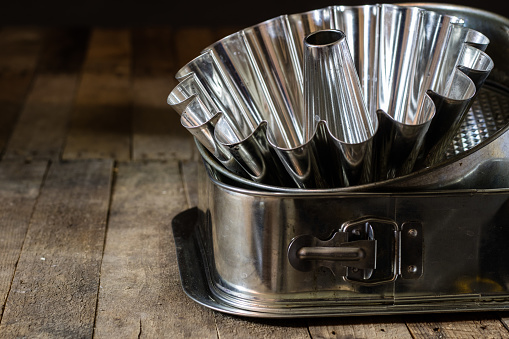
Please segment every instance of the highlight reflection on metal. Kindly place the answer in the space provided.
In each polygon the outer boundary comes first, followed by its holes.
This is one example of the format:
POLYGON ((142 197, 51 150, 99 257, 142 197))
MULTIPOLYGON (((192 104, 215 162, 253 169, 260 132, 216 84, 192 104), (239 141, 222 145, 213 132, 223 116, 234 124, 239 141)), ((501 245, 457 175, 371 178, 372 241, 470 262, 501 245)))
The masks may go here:
MULTIPOLYGON (((509 234, 509 175, 509 63, 505 62, 509 49, 509 20, 488 12, 463 6, 420 3, 426 8, 463 17, 468 26, 481 29, 491 39, 490 54, 497 65, 481 90, 475 90, 476 99, 446 150, 447 159, 439 164, 397 178, 355 186, 321 189, 303 189, 269 185, 241 177, 224 168, 212 153, 222 151, 209 139, 196 143, 206 165, 199 168, 196 207, 176 216, 172 223, 183 290, 194 300, 212 309, 237 315, 268 318, 452 312, 509 310, 509 248, 505 244, 509 234)), ((452 79, 432 82, 435 93, 448 93, 442 104, 447 107, 464 95, 459 84, 454 87, 458 92, 447 92, 447 83, 464 79, 468 89, 471 82, 459 72, 454 72, 452 79)), ((379 111, 378 115, 386 119, 389 127, 401 128, 402 136, 412 128, 419 129, 419 122, 413 125, 398 114, 392 115, 379 111)), ((467 46, 468 50, 446 60, 452 70, 457 59, 471 68, 466 60, 478 50, 467 46)), ((378 94, 363 88, 369 114, 377 114, 371 104, 378 94)), ((302 26, 312 27, 313 18, 324 17, 325 9, 297 22, 302 26)), ((205 106, 213 102, 205 91, 189 98, 199 97, 205 106)), ((242 131, 249 121, 244 119, 231 133, 242 131)), ((417 157, 418 165, 426 166, 427 157, 417 157)), ((266 122, 261 122, 262 130, 271 131, 266 122)), ((371 13, 377 8, 368 6, 362 9, 371 13)), ((351 52, 356 64, 360 60, 357 53, 351 52)), ((367 79, 359 71, 361 84, 367 79)), ((376 133, 372 139, 373 146, 379 137, 376 133)), ((323 119, 316 126, 327 126, 323 119)), ((480 57, 476 62, 492 61, 480 57)), ((354 43, 351 50, 360 50, 354 43)), ((412 113, 408 120, 418 117, 412 113)), ((358 22, 371 23, 363 18, 358 22)))
MULTIPOLYGON (((354 186, 319 190, 315 189, 307 191, 317 194, 327 194, 354 191, 360 192, 373 191, 415 191, 445 189, 480 189, 505 188, 509 187, 509 177, 506 172, 509 165, 509 94, 506 89, 502 91, 491 84, 483 87, 446 152, 447 159, 438 166, 423 169, 404 176, 384 181, 354 186)), ((206 150, 201 144, 197 143, 198 149, 209 169, 219 180, 241 187, 270 192, 297 193, 304 190, 274 186, 254 182, 225 170, 206 150)), ((504 71, 498 72, 495 69, 494 76, 504 76, 504 71)))
MULTIPOLYGON (((303 127, 306 144, 313 143, 317 148, 324 149, 329 145, 334 151, 335 156, 329 158, 329 168, 344 170, 334 170, 327 176, 329 180, 314 186, 347 186, 368 180, 369 170, 369 163, 365 159, 370 156, 371 141, 376 129, 376 120, 370 115, 363 97, 361 84, 344 33, 338 30, 321 30, 308 35, 304 41, 304 104, 306 119, 303 127), (329 136, 324 141, 322 135, 329 136)), ((287 152, 284 163, 289 167, 296 162, 291 161, 292 152, 287 152)), ((296 173, 299 168, 291 168, 288 173, 296 173)), ((320 159, 316 157, 315 162, 320 164, 320 159)), ((306 187, 304 180, 299 180, 306 187)), ((319 173, 324 171, 315 171, 319 173)))
MULTIPOLYGON (((169 95, 168 103, 183 116, 184 125, 200 140, 207 139, 204 145, 230 170, 255 182, 286 187, 313 188, 350 186, 402 176, 417 168, 434 165, 441 157, 471 104, 475 94, 493 67, 493 62, 484 52, 489 40, 479 32, 464 27, 460 18, 418 8, 383 4, 356 7, 334 6, 294 15, 284 15, 240 31, 215 43, 176 73, 180 83, 169 95), (340 114, 320 112, 318 122, 305 108, 307 94, 314 100, 319 100, 315 89, 304 90, 312 81, 304 70, 310 59, 305 57, 304 39, 312 33, 331 29, 344 34, 337 45, 347 41, 352 62, 356 67, 361 91, 357 87, 354 74, 348 73, 347 95, 331 98, 326 104, 355 107, 356 117, 349 117, 343 107, 340 114), (345 128, 355 132, 344 134, 345 128), (196 119, 196 106, 199 113, 196 119)), ((353 67, 349 60, 343 69, 351 71, 353 67)), ((332 76, 327 71, 320 76, 332 76)), ((323 63, 333 61, 324 57, 323 63)))

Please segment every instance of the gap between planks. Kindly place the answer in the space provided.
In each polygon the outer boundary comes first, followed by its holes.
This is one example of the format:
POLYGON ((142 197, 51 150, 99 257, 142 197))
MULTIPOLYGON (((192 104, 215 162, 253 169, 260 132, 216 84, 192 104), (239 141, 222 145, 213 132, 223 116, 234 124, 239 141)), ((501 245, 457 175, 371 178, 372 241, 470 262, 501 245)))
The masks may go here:
MULTIPOLYGON (((224 338, 243 336, 264 337, 275 335, 297 337, 317 337, 332 338, 350 335, 358 337, 385 338, 389 337, 402 338, 409 337, 402 321, 387 317, 330 319, 320 322, 309 321, 309 329, 298 320, 258 320, 246 319, 215 313, 212 320, 209 312, 187 299, 180 289, 168 221, 187 205, 177 162, 152 161, 146 162, 119 164, 116 182, 112 200, 108 236, 104 251, 103 274, 99 296, 98 311, 120 313, 122 303, 127 306, 125 312, 134 313, 134 330, 139 332, 141 323, 144 334, 155 333, 169 322, 174 326, 169 333, 182 334, 196 334, 196 329, 189 327, 189 319, 197 317, 184 312, 198 312, 209 327, 200 335, 214 337, 218 333, 224 338), (106 291, 103 287, 113 282, 121 285, 115 290, 123 295, 106 291), (123 279, 118 279, 118 270, 122 271, 122 255, 126 261, 123 279), (161 314, 176 314, 177 318, 174 322, 161 314), (118 259, 108 263, 107 256, 113 256, 118 259), (167 311, 159 312, 166 307, 170 307, 167 311), (132 305, 137 305, 134 311, 132 305)), ((28 253, 32 253, 37 266, 50 260, 56 264, 59 260, 43 253, 62 251, 62 242, 54 241, 50 235, 42 236, 46 232, 52 233, 55 226, 63 222, 79 228, 79 216, 68 217, 74 213, 63 213, 63 202, 74 204, 77 196, 82 197, 83 189, 94 189, 97 178, 75 180, 74 175, 89 177, 95 171, 87 170, 77 171, 89 162, 77 161, 65 164, 57 164, 48 176, 48 186, 43 190, 54 189, 54 193, 43 192, 41 206, 37 207, 33 222, 35 226, 30 231, 26 248, 20 260, 20 266, 26 265, 28 253), (40 239, 60 244, 52 250, 46 246, 41 249, 40 239), (84 187, 74 191, 81 180, 89 183, 84 187), (61 189, 71 187, 74 194, 61 189), (78 224, 68 223, 71 219, 78 220, 78 224), (49 216, 56 213, 61 216, 55 218, 49 216), (53 203, 58 192, 60 197, 53 203)), ((493 314, 479 314, 437 315, 421 315, 406 319, 414 337, 426 338, 434 334, 482 337, 507 337, 507 331, 493 314)), ((6 320, 2 321, 3 333, 22 334, 24 322, 13 322, 12 305, 25 304, 28 310, 17 310, 15 319, 23 319, 30 313, 32 330, 50 331, 42 319, 33 316, 27 303, 27 292, 36 288, 45 289, 29 280, 34 272, 30 273, 19 271, 13 283, 13 296, 7 306, 6 320), (26 288, 19 298, 20 287, 26 288)), ((61 327, 51 328, 51 331, 63 331, 67 333, 78 333, 83 328, 71 322, 61 327)), ((96 333, 100 338, 102 329, 100 312, 97 314, 96 333)), ((43 281, 53 281, 55 276, 37 273, 36 277, 43 281)), ((41 293, 30 298, 41 301, 50 291, 41 293)), ((124 315, 112 318, 117 327, 119 319, 129 319, 124 315)), ((113 170, 109 166, 103 171, 103 178, 113 170)), ((51 315, 68 316, 53 309, 51 315)), ((184 181, 193 181, 193 171, 186 171, 191 175, 184 181)), ((103 185, 102 196, 106 196, 105 189, 108 185, 103 185)), ((67 249, 75 247, 67 243, 67 249)), ((99 277, 97 270, 92 276, 99 277)), ((185 186, 192 187, 191 183, 185 186)))
POLYGON ((11 288, 12 281, 19 259, 28 229, 30 220, 43 180, 47 167, 47 161, 34 162, 27 164, 20 161, 1 161, 0 166, 0 277, 0 321, 1 321, 7 297, 11 288))
POLYGON ((85 28, 68 28, 64 29, 52 28, 40 29, 43 39, 42 48, 37 61, 37 69, 34 75, 33 83, 28 92, 12 132, 5 152, 4 159, 49 159, 55 161, 60 158, 68 126, 69 116, 73 106, 80 71, 86 49, 89 30, 85 28))
POLYGON ((38 57, 42 47, 43 42, 43 32, 37 28, 9 28, 0 29, 0 140, 0 156, 3 152, 6 144, 11 134, 18 117, 18 113, 23 104, 26 93, 30 87, 37 64, 38 57))
POLYGON ((154 48, 148 49, 148 55, 139 50, 148 45, 161 45, 165 39, 169 39, 172 35, 165 30, 135 30, 133 40, 129 30, 108 30, 94 29, 92 34, 85 62, 63 154, 63 159, 96 158, 113 158, 119 161, 150 159, 189 159, 192 155, 192 137, 180 124, 178 115, 166 104, 166 98, 176 84, 176 80, 169 75, 169 70, 174 64, 168 48, 162 49, 163 55, 168 57, 166 63, 154 48))
POLYGON ((33 212, 8 296, 0 327, 0 337, 5 338, 29 336, 68 337, 91 337, 94 326, 94 318, 99 280, 99 269, 102 256, 111 184, 112 160, 104 161, 77 161, 65 163, 52 163, 50 167, 33 212))
POLYGON ((217 338, 213 315, 209 310, 200 307, 185 296, 180 285, 175 249, 171 229, 171 219, 187 206, 177 161, 143 161, 136 162, 118 163, 111 205, 110 216, 101 272, 101 278, 94 336, 98 338, 106 338, 123 336, 132 337, 136 336, 141 332, 143 336, 154 337, 186 337, 217 338))
POLYGON ((99 158, 113 158, 121 161, 130 159, 130 149, 131 91, 130 85, 131 79, 131 47, 129 30, 109 29, 92 29, 86 56, 82 69, 81 78, 71 119, 62 159, 99 158))
MULTIPOLYGON (((284 323, 275 322, 275 324, 271 322, 258 324, 259 326, 264 328, 263 331, 257 329, 257 322, 253 322, 248 320, 242 319, 238 319, 234 317, 225 316, 218 313, 214 313, 214 318, 215 318, 219 328, 221 329, 219 332, 224 334, 224 337, 228 337, 228 335, 239 334, 249 334, 254 335, 263 336, 263 333, 275 333, 272 331, 276 331, 276 333, 288 333, 286 332, 277 332, 277 328, 281 327, 284 323), (243 329, 234 329, 237 327, 243 327, 247 327, 243 329), (248 324, 254 324, 251 326, 248 324), (237 320, 230 320, 235 319, 237 320)), ((446 320, 441 320, 437 322, 428 321, 425 325, 414 325, 417 327, 422 326, 426 328, 426 329, 423 333, 429 332, 430 328, 434 330, 435 328, 443 328, 443 332, 444 331, 451 327, 448 325, 446 320), (438 323, 438 327, 435 326, 438 323)), ((335 334, 340 333, 346 333, 336 329, 344 326, 350 326, 349 324, 345 325, 338 325, 339 320, 331 319, 329 325, 322 325, 324 326, 328 326, 335 334)), ((158 154, 152 155, 147 152, 140 152, 138 158, 141 158, 145 157, 149 158, 158 156, 158 154)), ((152 104, 147 104, 141 100, 146 98, 137 99, 140 103, 140 107, 154 105, 152 104)), ((158 80, 154 80, 154 87, 161 88, 160 85, 156 85, 157 81, 160 81, 160 83, 164 83, 164 79, 163 81, 162 78, 158 80)), ((188 201, 191 202, 197 199, 188 194, 188 201)), ((147 135, 151 135, 150 128, 147 128, 145 134, 147 135)), ((478 314, 475 319, 483 318, 485 316, 478 314)), ((469 317, 459 316, 459 319, 466 319, 469 317)), ((484 319, 478 322, 484 324, 481 326, 485 326, 484 319)), ((476 330, 476 331, 471 332, 476 334, 483 333, 476 330)), ((105 53, 102 57, 107 57, 109 53, 105 53)), ((144 87, 142 82, 139 82, 139 86, 144 87)), ((134 154, 136 148, 137 147, 133 146, 133 154, 134 154)), ((140 78, 143 82, 146 79, 140 76, 140 78)), ((158 110, 162 108, 157 107, 153 110, 158 110)), ((148 331, 148 327, 144 326, 143 328, 148 331)), ((139 325, 142 321, 138 322, 138 332, 139 330, 139 325)), ((155 113, 152 115, 156 116, 160 113, 155 113)), ((356 327, 361 327, 365 325, 358 325, 356 327)), ((121 166, 130 167, 126 164, 121 166)), ((101 68, 99 65, 96 71, 101 68)), ((21 97, 25 98, 24 97, 24 91, 21 97)), ((494 328, 499 328, 497 324, 494 328)), ((133 143, 135 143, 134 138, 133 136, 133 143)), ((138 157, 136 157, 133 155, 133 159, 138 157)), ((507 322, 507 318, 503 318, 507 322)), ((157 118, 152 120, 157 121, 157 118)), ((315 330, 322 330, 320 329, 312 329, 315 330)), ((35 46, 37 47, 37 41, 35 46)), ((149 100, 155 100, 154 98, 149 100)), ((144 111, 140 109, 140 112, 144 111)), ((150 150, 150 147, 146 148, 150 150)), ((457 323, 456 326, 460 326, 457 323)), ((470 320, 465 320, 468 322, 470 320)), ((417 331, 416 333, 421 333, 417 331)), ((155 95, 156 97, 159 95, 155 95)))

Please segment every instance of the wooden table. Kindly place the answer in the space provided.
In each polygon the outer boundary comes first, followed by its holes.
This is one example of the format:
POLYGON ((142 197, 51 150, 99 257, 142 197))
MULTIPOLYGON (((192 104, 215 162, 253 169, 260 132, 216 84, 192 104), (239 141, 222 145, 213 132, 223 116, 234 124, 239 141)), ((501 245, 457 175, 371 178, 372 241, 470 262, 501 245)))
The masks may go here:
POLYGON ((178 68, 197 55, 201 48, 237 29, 232 27, 210 29, 204 28, 71 28, 5 27, 0 30, 0 236, 0 338, 34 337, 45 338, 134 338, 138 337, 161 338, 191 337, 198 338, 430 338, 509 338, 509 315, 501 312, 286 320, 252 320, 221 314, 202 307, 186 297, 181 288, 170 221, 178 213, 193 205, 192 185, 198 158, 191 136, 180 126, 178 116, 166 103, 166 97, 175 84, 173 76, 178 68))

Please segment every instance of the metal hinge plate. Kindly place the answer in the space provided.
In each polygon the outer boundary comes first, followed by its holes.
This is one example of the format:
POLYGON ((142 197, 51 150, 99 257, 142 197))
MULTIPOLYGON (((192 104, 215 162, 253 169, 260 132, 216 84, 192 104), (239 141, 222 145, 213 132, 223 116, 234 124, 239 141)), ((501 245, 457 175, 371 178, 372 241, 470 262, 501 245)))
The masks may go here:
POLYGON ((354 221, 345 223, 326 240, 322 240, 310 235, 296 236, 290 243, 288 249, 288 256, 291 266, 300 271, 311 271, 318 267, 327 267, 337 276, 341 276, 353 283, 379 284, 395 280, 399 273, 403 279, 418 279, 422 274, 422 225, 417 222, 404 223, 399 231, 397 223, 389 219, 373 218, 369 217, 354 221))

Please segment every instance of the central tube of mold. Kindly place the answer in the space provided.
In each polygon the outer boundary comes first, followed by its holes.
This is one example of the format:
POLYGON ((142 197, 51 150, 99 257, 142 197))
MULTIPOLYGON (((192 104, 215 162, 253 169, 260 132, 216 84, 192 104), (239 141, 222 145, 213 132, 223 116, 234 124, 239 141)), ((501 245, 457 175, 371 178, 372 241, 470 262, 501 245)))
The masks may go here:
POLYGON ((304 137, 309 141, 314 135, 319 121, 326 121, 330 132, 336 139, 348 144, 356 144, 364 142, 374 134, 374 125, 363 97, 362 89, 357 71, 347 43, 346 36, 341 30, 319 30, 304 38, 304 99, 306 118, 304 126, 304 137))

